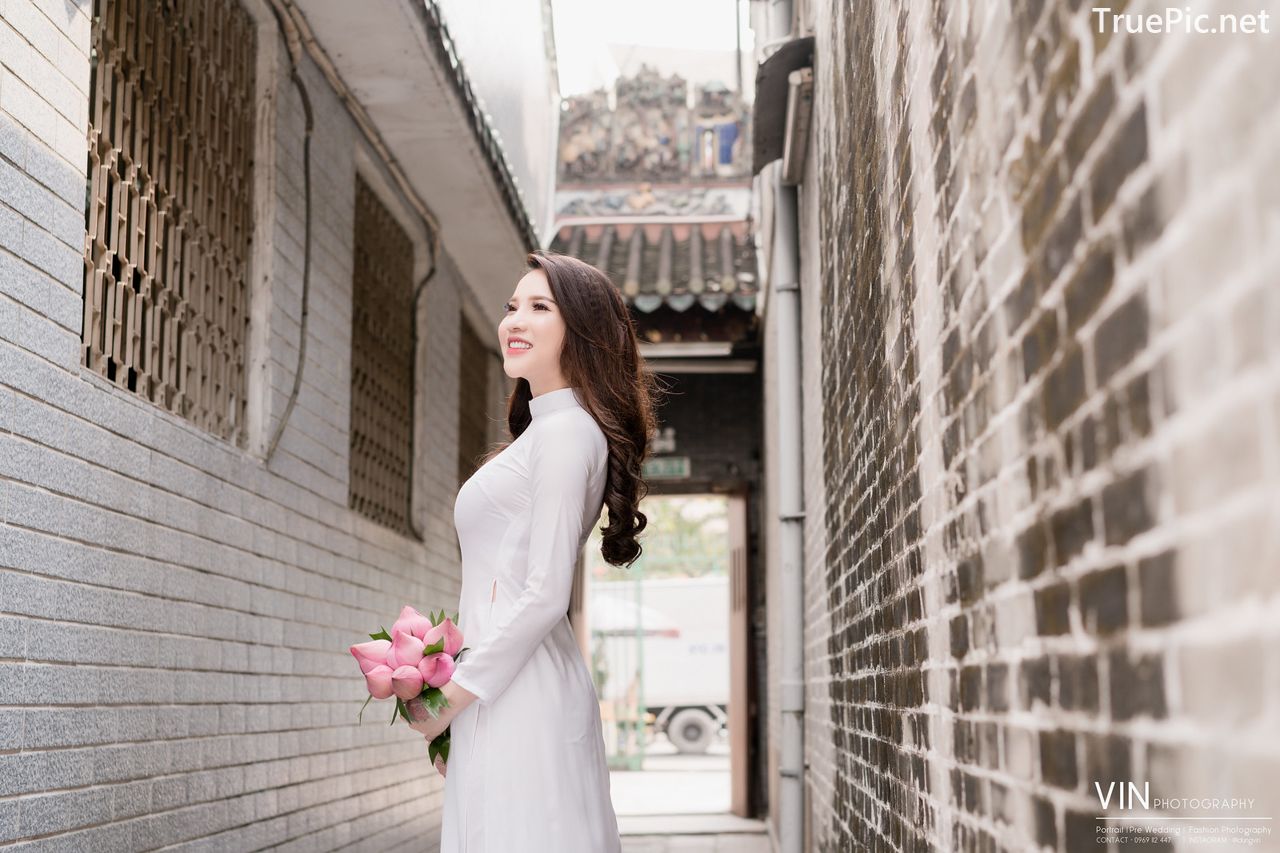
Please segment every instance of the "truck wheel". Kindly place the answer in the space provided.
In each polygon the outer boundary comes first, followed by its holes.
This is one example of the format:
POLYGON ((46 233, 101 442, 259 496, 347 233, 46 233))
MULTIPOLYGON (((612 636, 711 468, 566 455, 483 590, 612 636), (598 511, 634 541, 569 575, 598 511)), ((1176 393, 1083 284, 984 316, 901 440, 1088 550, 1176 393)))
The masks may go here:
POLYGON ((681 754, 701 754, 706 752, 715 737, 716 731, 715 723, 709 714, 703 710, 695 708, 680 710, 667 722, 666 731, 668 738, 681 754))

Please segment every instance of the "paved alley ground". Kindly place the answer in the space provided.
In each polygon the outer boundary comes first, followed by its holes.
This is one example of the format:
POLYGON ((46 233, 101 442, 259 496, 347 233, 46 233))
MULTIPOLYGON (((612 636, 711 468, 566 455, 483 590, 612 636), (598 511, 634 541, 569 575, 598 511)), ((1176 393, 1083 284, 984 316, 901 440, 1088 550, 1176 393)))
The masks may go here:
POLYGON ((622 836, 624 853, 663 853, 680 851, 702 853, 772 853, 764 822, 746 819, 730 814, 730 777, 728 744, 723 740, 717 742, 703 755, 680 755, 662 736, 647 748, 643 771, 612 771, 611 776, 611 793, 622 836))

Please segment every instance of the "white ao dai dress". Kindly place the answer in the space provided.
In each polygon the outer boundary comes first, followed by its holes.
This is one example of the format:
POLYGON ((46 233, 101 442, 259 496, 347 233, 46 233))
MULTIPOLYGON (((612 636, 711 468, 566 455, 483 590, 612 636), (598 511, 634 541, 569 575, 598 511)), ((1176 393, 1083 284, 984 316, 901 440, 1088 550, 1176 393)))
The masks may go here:
POLYGON ((567 617, 575 563, 601 511, 607 471, 607 440, 573 387, 536 395, 530 402, 531 423, 521 435, 468 479, 457 494, 454 517, 461 548, 462 578, 459 623, 468 651, 462 654, 452 680, 479 697, 453 720, 445 791, 441 853, 620 853, 621 843, 611 798, 598 697, 567 617))

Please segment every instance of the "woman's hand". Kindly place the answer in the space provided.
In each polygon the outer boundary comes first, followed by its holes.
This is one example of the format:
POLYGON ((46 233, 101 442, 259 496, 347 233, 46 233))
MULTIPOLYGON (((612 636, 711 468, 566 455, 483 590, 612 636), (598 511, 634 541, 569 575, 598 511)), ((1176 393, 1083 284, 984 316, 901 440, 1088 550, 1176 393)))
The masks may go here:
POLYGON ((411 720, 410 727, 424 736, 428 742, 433 740, 447 729, 452 718, 447 709, 442 710, 438 717, 433 717, 422 702, 419 696, 405 702, 411 720))
POLYGON ((429 743, 448 729, 453 719, 473 702, 477 701, 477 697, 469 691, 449 681, 442 688, 446 705, 434 719, 418 696, 404 703, 411 719, 410 728, 424 735, 429 743))
POLYGON ((430 741, 447 729, 454 718, 473 702, 477 701, 477 697, 469 691, 450 681, 441 688, 447 705, 441 710, 438 718, 433 718, 422 702, 419 696, 405 703, 412 721, 411 728, 423 734, 430 741))

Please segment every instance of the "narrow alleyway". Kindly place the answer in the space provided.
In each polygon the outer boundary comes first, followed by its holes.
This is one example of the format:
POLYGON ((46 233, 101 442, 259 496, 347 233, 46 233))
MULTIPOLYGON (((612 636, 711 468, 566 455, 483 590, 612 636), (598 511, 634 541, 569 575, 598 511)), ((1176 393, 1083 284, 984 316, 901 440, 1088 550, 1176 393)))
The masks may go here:
POLYGON ((681 755, 661 736, 648 747, 644 772, 616 771, 611 773, 612 795, 624 844, 624 853, 661 853, 669 851, 772 853, 764 820, 748 819, 730 813, 730 769, 729 744, 721 737, 705 754, 681 755))
POLYGON ((455 755, 494 733, 533 732, 476 773, 437 774, 418 735, 368 699, 442 670, 352 655, 406 607, 451 614, 472 649, 545 665, 548 633, 574 666, 579 700, 547 683, 547 708, 567 710, 580 756, 594 683, 623 853, 1073 853, 1085 850, 1280 851, 1280 380, 1280 93, 1280 4, 1239 0, 1182 4, 911 0, 73 0, 0 0, 0 850, 456 853, 476 827, 529 830, 492 849, 600 853, 530 803, 562 781, 566 813, 601 790, 527 746, 560 745, 518 714, 478 713, 456 730, 455 755), (532 424, 534 390, 584 405, 609 437, 601 525, 579 554, 558 546, 571 512, 542 525, 541 467, 521 463, 520 491, 474 486, 495 504, 491 555, 464 585, 461 488, 532 424), (515 300, 533 251, 574 257, 604 274, 617 294, 586 269, 515 300), (621 539, 643 497, 642 557, 621 539), (527 314, 535 353, 507 349, 527 314), (588 674, 565 646, 563 612, 588 674), (465 818, 484 794, 485 820, 465 818))
POLYGON ((623 853, 719 853, 772 853, 769 841, 761 822, 761 831, 757 834, 735 833, 721 833, 706 835, 654 835, 623 837, 623 853))

